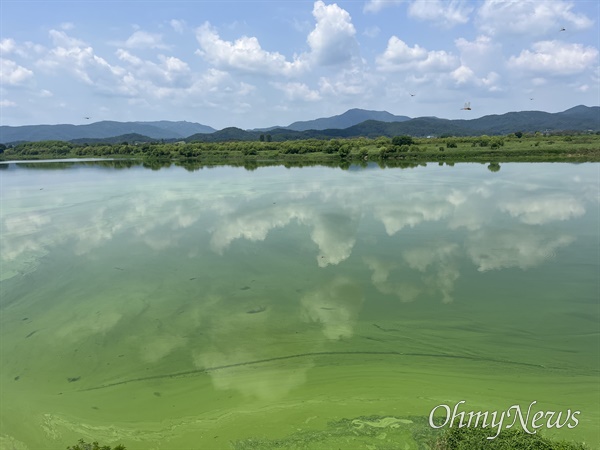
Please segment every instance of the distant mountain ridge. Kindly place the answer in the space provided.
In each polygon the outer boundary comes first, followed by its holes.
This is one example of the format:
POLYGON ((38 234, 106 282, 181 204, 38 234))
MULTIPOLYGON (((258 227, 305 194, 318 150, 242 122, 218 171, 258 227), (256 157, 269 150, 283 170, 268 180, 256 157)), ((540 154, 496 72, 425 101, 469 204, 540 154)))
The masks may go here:
POLYGON ((400 122, 412 119, 407 116, 397 116, 385 111, 374 111, 358 109, 354 108, 349 110, 342 114, 326 118, 319 118, 314 120, 294 122, 288 126, 282 128, 297 131, 336 129, 345 129, 368 120, 373 120, 383 122, 400 122))
POLYGON ((511 112, 499 115, 489 115, 474 119, 449 120, 432 117, 411 118, 404 116, 396 116, 384 111, 372 111, 352 109, 341 115, 294 123, 287 127, 275 127, 263 129, 247 130, 231 127, 217 131, 208 126, 189 122, 120 122, 106 121, 83 125, 36 125, 16 127, 0 126, 0 144, 23 141, 60 140, 81 143, 106 143, 160 140, 171 141, 184 140, 188 142, 215 142, 235 140, 245 141, 256 140, 269 134, 273 141, 316 138, 322 139, 362 137, 373 138, 383 136, 411 135, 415 137, 449 135, 462 136, 510 134, 515 132, 574 131, 600 131, 600 107, 580 105, 558 113, 535 111, 511 112), (349 123, 353 124, 343 128, 339 128, 349 123))
POLYGON ((228 128, 226 134, 221 134, 224 130, 215 133, 189 136, 186 141, 216 142, 226 140, 258 140, 261 134, 269 134, 273 141, 314 138, 318 139, 351 138, 359 137, 376 138, 382 136, 391 137, 401 135, 409 135, 417 137, 450 135, 457 136, 499 135, 517 132, 572 131, 600 131, 600 107, 589 107, 581 105, 559 113, 551 113, 536 111, 514 112, 498 115, 490 115, 475 119, 450 120, 433 117, 421 117, 399 122, 387 122, 368 120, 344 129, 332 129, 297 131, 284 128, 275 128, 267 132, 257 131, 247 131, 236 128, 228 128))
POLYGON ((62 124, 52 125, 0 126, 0 142, 5 143, 19 141, 33 141, 54 140, 69 141, 79 139, 102 139, 131 134, 143 135, 153 139, 183 139, 193 134, 202 133, 212 133, 216 131, 214 128, 197 123, 182 121, 175 122, 169 121, 135 122, 101 121, 89 124, 81 125, 62 124))

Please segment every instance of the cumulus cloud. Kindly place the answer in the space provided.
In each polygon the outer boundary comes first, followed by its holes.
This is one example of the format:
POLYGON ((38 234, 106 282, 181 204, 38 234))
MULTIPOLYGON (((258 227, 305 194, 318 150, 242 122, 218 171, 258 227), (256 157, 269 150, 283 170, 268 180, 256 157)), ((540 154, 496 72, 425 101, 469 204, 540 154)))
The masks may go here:
MULTIPOLYGON (((234 41, 223 40, 216 29, 208 21, 196 30, 196 37, 200 47, 197 53, 217 68, 225 70, 233 69, 240 72, 252 73, 273 76, 297 76, 316 66, 328 66, 360 62, 358 42, 355 37, 356 31, 349 13, 336 4, 326 5, 322 0, 314 2, 313 15, 316 22, 314 27, 307 37, 309 51, 294 55, 291 61, 278 52, 264 50, 256 37, 243 36, 234 41)), ((274 86, 280 88, 282 84, 274 86)), ((316 94, 312 94, 313 100, 316 94)))
POLYGON ((493 71, 482 77, 478 77, 474 71, 469 67, 465 65, 462 65, 453 71, 452 71, 450 75, 457 85, 465 85, 470 84, 478 87, 485 88, 491 92, 502 90, 499 85, 500 79, 500 75, 493 71))
POLYGON ((307 41, 311 49, 311 57, 317 64, 324 65, 332 65, 347 62, 358 55, 358 44, 355 38, 356 31, 351 19, 350 14, 336 4, 326 5, 320 0, 314 3, 313 14, 316 20, 315 27, 308 36, 307 41))
POLYGON ((49 35, 52 42, 55 46, 68 48, 77 47, 85 47, 86 43, 83 41, 68 35, 65 31, 59 31, 53 29, 49 31, 49 35))
POLYGON ((409 227, 413 228, 418 225, 424 222, 434 222, 439 221, 447 217, 451 214, 453 207, 445 198, 435 198, 422 194, 417 194, 410 197, 406 202, 394 204, 379 205, 374 208, 374 216, 382 222, 388 235, 393 236, 404 228, 409 227))
POLYGON ((498 205, 500 210, 508 213, 513 217, 518 218, 521 222, 531 225, 539 225, 555 221, 563 221, 582 216, 585 212, 585 208, 582 202, 571 196, 565 195, 546 195, 548 196, 525 197, 508 201, 502 202, 498 205))
POLYGON ((411 268, 423 273, 423 283, 431 289, 437 291, 441 294, 443 303, 449 303, 453 301, 452 293, 454 289, 454 285, 460 274, 457 265, 457 261, 458 245, 454 243, 439 243, 435 246, 431 245, 407 250, 403 255, 404 259, 411 268))
POLYGON ((479 35, 472 41, 462 38, 455 39, 455 45, 459 52, 462 65, 467 66, 477 72, 488 72, 491 67, 498 67, 498 63, 504 60, 501 46, 498 42, 494 42, 490 36, 484 35, 479 35))
POLYGON ((416 70, 422 72, 445 72, 454 69, 458 66, 459 62, 457 57, 445 51, 428 51, 416 44, 412 47, 408 46, 405 42, 393 35, 389 40, 385 52, 376 58, 379 70, 386 71, 401 71, 416 70))
POLYGON ((80 80, 87 84, 95 86, 104 86, 110 91, 114 90, 115 77, 125 75, 122 68, 110 64, 103 58, 95 54, 94 49, 81 40, 67 35, 64 31, 50 30, 50 37, 55 46, 41 58, 35 64, 44 69, 52 71, 65 71, 73 73, 80 80))
POLYGON ((301 72, 305 67, 305 62, 298 57, 293 61, 287 61, 284 55, 277 52, 268 52, 262 48, 257 38, 244 36, 233 42, 222 40, 214 27, 207 22, 196 30, 196 37, 200 47, 198 54, 205 58, 208 62, 221 69, 234 69, 244 72, 273 75, 283 75, 290 76, 301 72))
POLYGON ((12 52, 16 49, 16 44, 14 40, 9 38, 5 38, 5 39, 0 40, 0 52, 4 55, 6 55, 12 52))
POLYGON ((362 34, 370 38, 374 38, 378 36, 380 34, 381 30, 378 26, 370 26, 372 27, 367 27, 363 32, 362 34))
POLYGON ((554 40, 552 41, 543 41, 535 43, 532 47, 533 51, 528 50, 524 50, 517 56, 511 56, 508 61, 508 66, 513 69, 521 70, 530 73, 547 75, 549 76, 556 75, 560 76, 577 74, 583 72, 596 66, 598 62, 598 50, 593 47, 585 47, 580 44, 572 44, 554 40))
POLYGON ((450 27, 461 24, 467 23, 473 8, 467 5, 465 1, 461 0, 441 1, 443 0, 415 0, 410 5, 408 10, 409 16, 422 20, 426 20, 434 22, 444 26, 450 27))
POLYGON ((341 71, 335 75, 330 77, 321 77, 319 80, 319 90, 322 96, 338 97, 339 96, 347 97, 352 96, 363 96, 368 95, 376 86, 380 79, 372 74, 355 67, 354 68, 341 71))
POLYGON ((297 82, 283 83, 276 82, 278 83, 273 83, 274 87, 283 92, 287 100, 294 101, 306 101, 311 102, 320 100, 321 96, 317 90, 311 90, 306 84, 297 82))
POLYGON ((218 254, 222 254, 234 240, 242 238, 255 242, 264 241, 271 230, 284 227, 294 221, 311 228, 310 238, 319 247, 319 253, 316 257, 317 264, 321 267, 336 265, 349 258, 356 241, 356 232, 358 225, 358 218, 350 214, 340 213, 322 214, 312 207, 300 206, 292 204, 285 206, 276 206, 250 213, 225 216, 212 233, 210 244, 211 248, 218 254))
POLYGON ((24 67, 19 65, 15 62, 4 58, 0 58, 0 80, 3 85, 21 85, 25 83, 32 78, 34 75, 32 71, 24 67))
POLYGON ((410 281, 398 281, 389 279, 392 271, 398 269, 397 264, 378 258, 369 256, 362 259, 372 273, 371 280, 375 288, 381 293, 385 295, 395 295, 401 302, 412 302, 421 294, 422 288, 415 283, 414 279, 410 281))
POLYGON ((338 277, 306 294, 301 300, 303 311, 303 317, 305 321, 321 324, 323 335, 329 340, 336 340, 352 337, 356 321, 364 299, 361 285, 343 277, 338 277))
POLYGON ((571 244, 576 239, 568 235, 556 235, 542 232, 528 228, 515 228, 511 230, 493 231, 488 230, 478 232, 470 236, 467 242, 467 253, 479 272, 515 267, 525 270, 539 265, 553 258, 558 250, 571 244))
POLYGON ((149 33, 142 30, 138 30, 133 33, 122 45, 126 48, 133 49, 141 49, 145 48, 156 49, 166 49, 169 47, 162 42, 162 35, 159 34, 149 33))
POLYGON ((504 0, 486 0, 478 11, 478 24, 480 29, 486 33, 491 35, 512 34, 538 36, 559 32, 562 26, 581 30, 590 27, 593 23, 586 15, 572 12, 574 3, 560 0, 550 1, 541 1, 525 0, 508 2, 504 0))
POLYGON ((182 20, 172 19, 169 23, 173 29, 175 31, 180 34, 182 34, 185 28, 185 21, 182 20))
POLYGON ((385 7, 396 4, 404 3, 407 0, 368 0, 363 9, 365 12, 369 12, 376 13, 385 7))
POLYGON ((128 77, 135 76, 136 79, 144 80, 147 82, 151 82, 156 85, 169 85, 174 84, 182 86, 186 86, 190 84, 189 77, 191 71, 187 63, 175 57, 162 55, 158 55, 159 64, 151 61, 144 60, 123 49, 119 49, 116 53, 118 58, 128 65, 128 77))
POLYGON ((6 38, 1 40, 0 41, 0 53, 5 57, 9 55, 16 55, 23 58, 28 58, 32 55, 37 55, 42 54, 46 50, 44 46, 30 42, 29 41, 24 43, 18 44, 14 39, 10 38, 6 38))

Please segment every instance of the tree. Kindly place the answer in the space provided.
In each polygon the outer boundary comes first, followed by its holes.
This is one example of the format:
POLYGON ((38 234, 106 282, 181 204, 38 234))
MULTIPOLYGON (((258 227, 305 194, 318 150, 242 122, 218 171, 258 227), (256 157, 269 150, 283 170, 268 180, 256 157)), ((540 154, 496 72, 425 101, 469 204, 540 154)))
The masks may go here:
POLYGON ((271 142, 272 140, 272 136, 269 134, 266 135, 266 140, 267 142, 271 142))
POLYGON ((260 142, 264 142, 265 140, 265 135, 263 134, 262 133, 259 137, 260 142))
POLYGON ((514 133, 516 137, 520 139, 521 137, 522 139, 523 133, 519 131, 514 133))
POLYGON ((392 141, 392 145, 397 146, 407 145, 408 146, 413 145, 414 141, 412 137, 407 135, 403 135, 401 136, 397 136, 393 137, 392 141))
POLYGON ((339 140, 335 139, 331 139, 325 148, 325 152, 330 154, 338 152, 341 147, 341 143, 339 140))
POLYGON ((487 168, 488 168, 489 171, 494 172, 498 172, 500 169, 501 168, 499 163, 495 162, 493 162, 489 164, 487 168))
POLYGON ((350 146, 347 144, 343 144, 338 150, 338 154, 339 154, 341 158, 345 158, 349 156, 351 152, 350 146))

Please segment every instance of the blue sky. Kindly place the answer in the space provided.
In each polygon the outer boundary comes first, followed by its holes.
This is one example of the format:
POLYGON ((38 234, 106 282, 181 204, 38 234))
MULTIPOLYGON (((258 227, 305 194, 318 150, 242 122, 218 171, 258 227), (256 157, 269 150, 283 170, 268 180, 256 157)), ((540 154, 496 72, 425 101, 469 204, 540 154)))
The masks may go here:
POLYGON ((455 119, 525 110, 561 111, 580 104, 600 105, 599 31, 600 9, 596 1, 536 0, 489 0, 473 1, 451 0, 277 1, 56 1, 0 0, 0 23, 1 77, 0 97, 1 125, 86 123, 103 120, 133 121, 182 120, 197 122, 219 129, 229 126, 248 128, 273 126, 339 114, 351 108, 382 110, 411 117, 432 116, 455 119), (472 111, 460 110, 466 101, 471 103, 472 111))

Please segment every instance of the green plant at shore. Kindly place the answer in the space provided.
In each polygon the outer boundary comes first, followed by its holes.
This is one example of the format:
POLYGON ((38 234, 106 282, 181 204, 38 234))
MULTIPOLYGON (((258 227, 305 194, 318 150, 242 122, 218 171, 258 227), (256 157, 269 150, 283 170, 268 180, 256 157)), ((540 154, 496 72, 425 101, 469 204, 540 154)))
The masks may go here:
POLYGON ((126 450, 126 447, 122 445, 118 445, 114 447, 106 446, 102 446, 97 442, 95 441, 91 443, 87 443, 81 438, 76 445, 67 447, 67 450, 126 450))
POLYGON ((522 430, 518 429, 504 430, 494 439, 486 439, 495 434, 483 428, 475 427, 474 428, 466 427, 461 428, 456 427, 448 429, 430 445, 433 450, 522 450, 586 450, 589 448, 581 443, 574 443, 563 441, 558 441, 549 439, 537 434, 529 434, 522 430))
POLYGON ((67 158, 125 158, 145 160, 183 161, 187 160, 210 161, 225 163, 250 160, 287 162, 299 158, 305 161, 319 162, 344 160, 349 161, 369 160, 438 161, 506 162, 517 161, 600 161, 600 135, 590 134, 555 135, 523 134, 519 137, 516 133, 503 136, 445 137, 417 138, 406 136, 368 138, 310 139, 290 140, 277 142, 261 141, 187 142, 146 142, 140 143, 124 142, 113 144, 82 144, 58 141, 28 142, 7 146, 0 155, 0 160, 54 159, 67 158))

